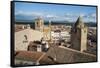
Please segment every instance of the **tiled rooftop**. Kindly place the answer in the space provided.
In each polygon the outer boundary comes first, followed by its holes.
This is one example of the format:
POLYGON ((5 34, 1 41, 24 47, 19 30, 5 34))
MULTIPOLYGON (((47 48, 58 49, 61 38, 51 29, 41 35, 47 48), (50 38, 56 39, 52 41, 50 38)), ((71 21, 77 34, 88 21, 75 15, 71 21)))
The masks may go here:
POLYGON ((17 59, 25 60, 30 61, 36 61, 44 54, 46 54, 42 52, 38 52, 28 51, 18 51, 18 54, 14 57, 17 59))
POLYGON ((71 63, 84 62, 93 62, 94 61, 95 63, 96 59, 96 55, 91 54, 78 51, 70 48, 65 47, 61 47, 54 46, 50 47, 50 48, 47 53, 47 55, 52 57, 52 58, 56 57, 56 62, 59 63, 71 63))

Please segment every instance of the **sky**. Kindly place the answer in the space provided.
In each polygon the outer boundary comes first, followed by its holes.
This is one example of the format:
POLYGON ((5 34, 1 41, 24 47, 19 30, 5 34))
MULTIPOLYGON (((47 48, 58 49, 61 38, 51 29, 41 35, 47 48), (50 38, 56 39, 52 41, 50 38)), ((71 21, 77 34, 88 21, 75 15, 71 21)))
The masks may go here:
POLYGON ((64 21, 75 22, 80 15, 82 17, 84 22, 96 22, 96 7, 86 6, 81 6, 69 5, 65 5, 51 4, 36 3, 19 2, 15 2, 15 18, 16 22, 18 20, 28 20, 33 21, 37 18, 42 18, 46 21, 50 20, 53 21, 64 21))

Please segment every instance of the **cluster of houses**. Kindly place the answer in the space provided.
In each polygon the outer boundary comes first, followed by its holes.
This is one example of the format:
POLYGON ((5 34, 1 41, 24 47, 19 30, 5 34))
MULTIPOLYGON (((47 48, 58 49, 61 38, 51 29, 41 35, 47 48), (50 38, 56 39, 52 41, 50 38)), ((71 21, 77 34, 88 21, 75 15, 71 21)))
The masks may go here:
POLYGON ((72 27, 70 32, 65 29, 63 30, 58 29, 52 30, 51 20, 48 25, 49 26, 45 26, 44 23, 43 19, 39 18, 40 19, 36 19, 35 24, 35 29, 33 29, 29 26, 31 25, 26 25, 22 24, 18 25, 19 24, 15 24, 15 64, 18 65, 33 65, 50 64, 68 63, 81 62, 86 62, 97 61, 96 57, 97 56, 92 54, 83 52, 87 50, 87 27, 83 22, 81 17, 79 17, 76 22, 72 27), (80 60, 78 59, 79 57, 80 59, 80 60))

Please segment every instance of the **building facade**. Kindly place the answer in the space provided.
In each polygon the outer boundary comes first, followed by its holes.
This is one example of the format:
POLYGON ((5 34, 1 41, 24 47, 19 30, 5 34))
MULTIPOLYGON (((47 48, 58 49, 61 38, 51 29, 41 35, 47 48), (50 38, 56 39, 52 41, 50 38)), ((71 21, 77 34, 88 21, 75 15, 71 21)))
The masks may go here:
POLYGON ((15 32, 15 51, 23 50, 27 51, 28 46, 31 41, 36 41, 36 40, 40 41, 43 36, 43 33, 39 31, 31 29, 29 26, 27 29, 23 29, 19 31, 15 32))

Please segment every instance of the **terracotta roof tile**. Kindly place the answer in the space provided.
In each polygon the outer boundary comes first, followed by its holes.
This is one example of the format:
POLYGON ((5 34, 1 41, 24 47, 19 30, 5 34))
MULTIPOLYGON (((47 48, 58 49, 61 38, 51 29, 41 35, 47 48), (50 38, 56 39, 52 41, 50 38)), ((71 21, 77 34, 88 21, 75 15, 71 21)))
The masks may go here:
POLYGON ((15 57, 16 59, 20 59, 30 61, 37 61, 44 53, 43 52, 39 52, 27 51, 18 51, 18 53, 15 57))

